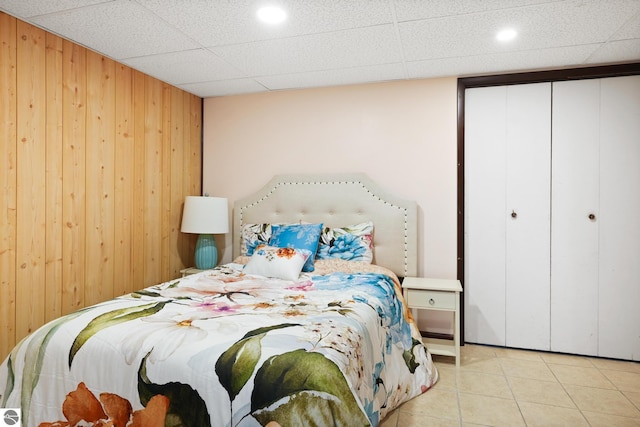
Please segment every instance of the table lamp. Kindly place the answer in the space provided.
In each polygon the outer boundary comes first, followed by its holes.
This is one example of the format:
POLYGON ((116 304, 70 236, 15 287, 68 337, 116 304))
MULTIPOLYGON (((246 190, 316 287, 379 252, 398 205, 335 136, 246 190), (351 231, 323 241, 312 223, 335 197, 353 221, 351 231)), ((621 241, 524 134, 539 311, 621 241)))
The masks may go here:
POLYGON ((199 234, 195 250, 195 267, 198 269, 210 269, 216 267, 218 260, 218 253, 213 234, 223 234, 229 232, 228 209, 228 203, 226 198, 201 196, 186 196, 181 227, 181 232, 188 233, 199 234))

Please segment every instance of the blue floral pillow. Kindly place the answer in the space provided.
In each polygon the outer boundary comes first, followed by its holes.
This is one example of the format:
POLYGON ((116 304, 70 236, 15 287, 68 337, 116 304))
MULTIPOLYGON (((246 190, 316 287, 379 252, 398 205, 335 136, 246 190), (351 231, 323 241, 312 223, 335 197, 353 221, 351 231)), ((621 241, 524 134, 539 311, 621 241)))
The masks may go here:
POLYGON ((298 249, 305 249, 310 251, 311 255, 304 265, 302 271, 307 272, 314 271, 314 261, 323 224, 290 224, 286 225, 272 225, 271 230, 271 236, 269 242, 270 246, 285 248, 286 247, 298 249))
POLYGON ((271 236, 271 229, 272 225, 267 223, 261 224, 254 224, 249 223, 241 225, 241 246, 240 255, 250 256, 253 255, 255 248, 260 245, 267 244, 271 236))
POLYGON ((373 222, 369 221, 363 223, 345 227, 337 228, 324 227, 321 234, 316 259, 331 259, 336 258, 345 260, 366 262, 371 263, 373 259, 373 222))

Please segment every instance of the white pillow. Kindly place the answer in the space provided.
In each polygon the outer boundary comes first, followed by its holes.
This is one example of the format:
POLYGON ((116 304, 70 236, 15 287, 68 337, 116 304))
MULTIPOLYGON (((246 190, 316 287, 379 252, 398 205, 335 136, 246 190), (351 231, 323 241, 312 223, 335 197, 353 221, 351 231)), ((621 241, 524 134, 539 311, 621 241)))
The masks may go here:
POLYGON ((243 270, 245 274, 259 275, 273 278, 277 278, 287 280, 297 280, 307 259, 312 255, 311 251, 305 249, 283 248, 262 245, 257 247, 243 270))

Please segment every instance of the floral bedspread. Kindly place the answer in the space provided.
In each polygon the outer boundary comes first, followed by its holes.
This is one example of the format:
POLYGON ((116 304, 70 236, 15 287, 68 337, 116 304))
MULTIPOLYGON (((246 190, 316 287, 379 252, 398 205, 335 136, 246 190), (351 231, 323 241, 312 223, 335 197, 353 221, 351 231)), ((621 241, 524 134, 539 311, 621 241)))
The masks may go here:
POLYGON ((0 407, 21 408, 23 426, 68 426, 79 425, 112 426, 222 426, 377 425, 387 413, 401 403, 429 389, 437 379, 436 370, 405 305, 395 275, 379 267, 359 263, 319 261, 316 272, 302 275, 298 281, 286 281, 242 274, 242 263, 234 262, 206 272, 167 282, 70 314, 45 325, 18 344, 0 367, 0 407))

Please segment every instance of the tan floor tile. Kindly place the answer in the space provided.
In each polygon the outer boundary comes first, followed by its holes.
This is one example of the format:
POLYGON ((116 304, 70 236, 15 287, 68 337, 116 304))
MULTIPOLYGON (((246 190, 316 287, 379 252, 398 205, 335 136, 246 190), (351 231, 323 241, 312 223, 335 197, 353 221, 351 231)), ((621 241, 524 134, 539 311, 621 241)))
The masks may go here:
POLYGON ((396 427, 398 424, 398 420, 399 410, 397 409, 390 413, 379 423, 379 427, 396 427))
POLYGON ((564 386, 569 395, 580 410, 616 415, 634 418, 640 417, 640 412, 620 391, 580 386, 568 384, 564 386))
POLYGON ((490 346, 469 344, 466 344, 460 347, 461 356, 466 357, 471 357, 487 359, 488 358, 496 358, 496 350, 499 350, 500 348, 490 346))
POLYGON ((625 391, 640 392, 640 373, 634 373, 622 371, 601 369, 600 372, 604 375, 620 390, 625 391))
POLYGON ((589 424, 579 410, 574 409, 528 402, 519 402, 519 406, 527 426, 530 427, 552 427, 556 426, 561 427, 569 426, 576 427, 584 426, 588 427, 589 424))
POLYGON ((640 363, 638 362, 616 360, 600 358, 592 358, 591 361, 596 367, 601 369, 618 370, 627 372, 640 373, 640 363))
POLYGON ((491 374, 499 375, 503 375, 503 371, 498 358, 468 358, 464 357, 466 358, 461 358, 460 371, 473 371, 491 374))
POLYGON ((452 358, 433 356, 440 375, 439 381, 432 390, 402 405, 391 413, 379 424, 383 427, 421 427, 425 425, 476 427, 525 425, 532 426, 580 426, 589 423, 593 426, 629 426, 640 427, 640 363, 606 359, 468 344, 461 348, 461 366, 457 369, 452 358))
POLYGON ((470 371, 461 371, 458 376, 458 391, 479 394, 488 396, 492 396, 512 399, 513 397, 505 376, 500 375, 496 375, 470 371))
POLYGON ((511 358, 527 360, 536 361, 542 361, 541 352, 530 350, 517 349, 509 348, 496 348, 495 351, 496 355, 501 358, 511 358))
POLYGON ((639 410, 640 408, 640 392, 623 391, 623 393, 639 410))
POLYGON ((459 393, 462 418, 463 423, 470 423, 491 426, 508 426, 512 427, 525 426, 524 421, 516 403, 515 400, 495 397, 478 395, 467 393, 459 393))
POLYGON ((439 418, 459 420, 459 410, 457 394, 456 390, 436 389, 434 388, 402 405, 400 409, 400 414, 409 413, 420 415, 426 415, 439 418))
POLYGON ((456 367, 451 367, 443 366, 439 365, 438 368, 439 378, 437 382, 434 387, 436 389, 456 389, 457 385, 456 380, 456 367))
POLYGON ((407 413, 400 413, 399 416, 397 425, 403 427, 422 427, 426 426, 443 427, 458 427, 460 423, 456 420, 441 419, 434 417, 417 414, 407 413))
POLYGON ((615 387, 611 381, 601 373, 598 369, 572 366, 565 365, 549 364, 549 367, 560 383, 565 384, 582 385, 582 386, 614 389, 615 387))
POLYGON ((542 404, 551 405, 569 408, 577 408, 562 386, 558 382, 541 381, 533 379, 525 378, 509 377, 508 380, 515 398, 519 402, 530 402, 542 404))
POLYGON ((499 358, 504 374, 509 377, 515 377, 536 379, 546 381, 557 381, 553 374, 542 360, 535 360, 512 358, 499 358))
POLYGON ((640 426, 640 418, 630 418, 607 414, 595 413, 596 412, 583 411, 583 414, 589 422, 592 427, 636 427, 640 426))
POLYGON ((545 353, 541 355, 543 360, 547 363, 568 365, 575 366, 590 367, 594 367, 593 363, 592 363, 590 358, 583 356, 549 353, 545 353))
POLYGON ((461 348, 461 355, 460 368, 462 369, 495 374, 503 374, 497 361, 494 347, 473 345, 466 345, 461 348))

